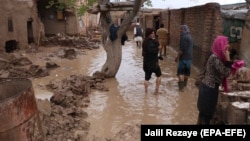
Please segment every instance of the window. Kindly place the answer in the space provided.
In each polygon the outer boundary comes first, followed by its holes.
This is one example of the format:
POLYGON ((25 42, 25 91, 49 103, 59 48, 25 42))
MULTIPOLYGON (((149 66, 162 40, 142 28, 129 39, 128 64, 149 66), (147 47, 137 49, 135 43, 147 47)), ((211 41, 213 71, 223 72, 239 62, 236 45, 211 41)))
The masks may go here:
POLYGON ((9 32, 13 32, 13 25, 12 18, 9 17, 8 20, 8 30, 9 32))

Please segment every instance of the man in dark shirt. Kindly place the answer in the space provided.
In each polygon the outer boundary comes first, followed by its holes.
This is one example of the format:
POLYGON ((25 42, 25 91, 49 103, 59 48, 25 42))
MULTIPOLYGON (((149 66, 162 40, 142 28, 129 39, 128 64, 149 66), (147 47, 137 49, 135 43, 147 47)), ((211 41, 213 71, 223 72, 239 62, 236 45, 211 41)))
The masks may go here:
POLYGON ((190 33, 189 29, 187 25, 181 25, 180 31, 181 29, 180 41, 180 45, 177 57, 175 59, 176 63, 177 61, 178 63, 177 75, 179 80, 178 82, 178 86, 180 91, 183 91, 184 88, 187 84, 188 79, 190 75, 192 62, 193 52, 193 40, 190 34, 190 33))
POLYGON ((154 92, 155 94, 159 93, 159 89, 161 82, 161 76, 162 74, 161 69, 159 65, 158 56, 159 51, 161 48, 160 44, 159 43, 155 38, 155 30, 152 28, 148 28, 146 29, 145 38, 142 45, 143 66, 143 69, 145 73, 145 82, 144 80, 145 93, 149 92, 148 91, 149 81, 151 78, 151 76, 154 72, 157 78, 156 79, 155 92, 154 92))

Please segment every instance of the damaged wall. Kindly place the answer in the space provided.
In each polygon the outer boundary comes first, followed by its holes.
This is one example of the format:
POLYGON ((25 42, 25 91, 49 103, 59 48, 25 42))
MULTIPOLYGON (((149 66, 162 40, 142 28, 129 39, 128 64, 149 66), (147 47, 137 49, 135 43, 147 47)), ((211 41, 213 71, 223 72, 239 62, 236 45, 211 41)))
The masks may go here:
POLYGON ((41 24, 39 19, 37 15, 36 0, 1 0, 0 3, 0 11, 2 14, 0 18, 0 29, 1 33, 0 40, 0 51, 6 51, 18 48, 22 49, 24 48, 28 48, 28 44, 31 43, 38 43, 40 36, 39 36, 41 24))

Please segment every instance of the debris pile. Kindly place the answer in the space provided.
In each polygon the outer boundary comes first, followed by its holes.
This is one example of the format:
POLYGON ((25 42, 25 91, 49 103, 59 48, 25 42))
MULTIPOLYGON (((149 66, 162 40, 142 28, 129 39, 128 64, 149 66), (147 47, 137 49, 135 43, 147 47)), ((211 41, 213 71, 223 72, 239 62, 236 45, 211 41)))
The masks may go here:
POLYGON ((98 74, 100 75, 87 76, 77 75, 73 75, 61 81, 61 83, 55 82, 51 82, 45 86, 55 94, 49 100, 37 100, 39 113, 42 123, 43 127, 43 131, 47 140, 45 141, 64 140, 81 141, 86 139, 88 134, 88 130, 91 124, 85 120, 88 115, 84 110, 84 107, 87 107, 90 101, 89 100, 88 95, 91 91, 91 89, 95 89, 103 91, 108 91, 108 88, 103 85, 103 82, 105 82, 105 76, 98 74))
POLYGON ((45 37, 41 42, 41 45, 46 47, 51 46, 63 46, 76 48, 81 49, 95 49, 99 48, 100 42, 100 41, 88 39, 88 38, 80 36, 70 36, 62 34, 57 34, 59 35, 49 37, 45 37))
POLYGON ((12 54, 2 53, 0 55, 0 77, 3 78, 28 78, 35 77, 33 78, 48 76, 49 74, 49 68, 44 67, 36 65, 33 64, 28 58, 16 53, 12 54))

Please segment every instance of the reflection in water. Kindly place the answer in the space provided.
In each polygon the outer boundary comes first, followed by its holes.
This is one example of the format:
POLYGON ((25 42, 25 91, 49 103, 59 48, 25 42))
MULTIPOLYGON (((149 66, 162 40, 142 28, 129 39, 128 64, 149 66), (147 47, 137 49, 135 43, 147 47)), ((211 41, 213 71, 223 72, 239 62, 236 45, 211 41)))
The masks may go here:
MULTIPOLYGON (((176 68, 177 64, 174 60, 176 53, 173 49, 168 48, 168 56, 162 61, 159 62, 163 72, 162 84, 160 87, 160 94, 156 95, 153 94, 155 85, 155 76, 153 76, 150 82, 148 95, 144 93, 144 73, 142 69, 142 62, 141 49, 135 47, 134 42, 126 42, 126 46, 123 46, 122 60, 120 68, 115 78, 108 79, 105 85, 110 88, 108 92, 103 92, 92 90, 90 97, 90 103, 86 110, 90 116, 87 119, 91 124, 90 134, 107 138, 112 136, 126 125, 137 124, 195 124, 197 115, 196 101, 197 97, 197 89, 194 85, 194 79, 195 72, 193 68, 192 73, 188 86, 185 90, 185 92, 179 92, 177 85, 176 68)), ((47 98, 51 96, 51 93, 47 92, 44 85, 49 83, 51 81, 59 81, 73 74, 91 75, 96 71, 100 70, 106 59, 106 54, 102 47, 101 49, 87 51, 87 54, 77 56, 77 59, 70 60, 66 59, 60 59, 56 57, 49 58, 61 67, 50 72, 50 76, 42 78, 34 79, 33 82, 36 96, 40 98, 47 98)), ((33 64, 43 65, 40 58, 45 55, 44 54, 40 56, 36 53, 33 57, 32 54, 28 57, 35 58, 33 64)))

